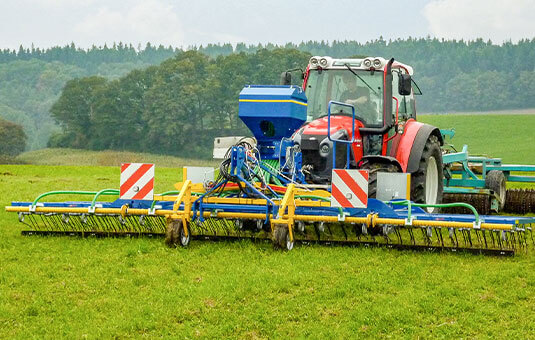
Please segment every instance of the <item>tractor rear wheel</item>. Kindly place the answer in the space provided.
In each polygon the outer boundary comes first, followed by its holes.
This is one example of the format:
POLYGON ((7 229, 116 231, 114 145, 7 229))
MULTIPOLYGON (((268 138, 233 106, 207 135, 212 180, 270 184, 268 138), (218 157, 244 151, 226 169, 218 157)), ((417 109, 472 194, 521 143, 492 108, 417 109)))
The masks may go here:
MULTIPOLYGON (((443 192, 443 168, 442 155, 438 138, 432 134, 426 143, 420 159, 418 170, 411 174, 411 200, 417 203, 430 204, 439 204, 442 202, 443 192)), ((424 208, 430 213, 437 213, 440 208, 433 207, 424 208)))

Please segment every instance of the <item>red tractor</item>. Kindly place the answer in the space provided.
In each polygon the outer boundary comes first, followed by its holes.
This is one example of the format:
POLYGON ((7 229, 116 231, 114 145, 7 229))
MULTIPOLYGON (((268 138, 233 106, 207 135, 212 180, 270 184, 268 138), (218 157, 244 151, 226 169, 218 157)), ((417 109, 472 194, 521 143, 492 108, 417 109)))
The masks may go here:
MULTIPOLYGON (((441 203, 443 194, 443 167, 441 147, 443 138, 438 128, 417 121, 414 94, 422 94, 412 79, 413 68, 396 61, 370 57, 362 59, 336 59, 328 57, 312 57, 304 75, 303 87, 308 98, 307 121, 293 136, 293 140, 301 146, 303 169, 308 183, 329 184, 333 166, 337 168, 346 167, 369 170, 369 197, 375 197, 378 172, 403 172, 411 174, 411 200, 418 203, 433 204, 441 203)), ((292 79, 286 71, 282 78, 285 84, 292 79)))

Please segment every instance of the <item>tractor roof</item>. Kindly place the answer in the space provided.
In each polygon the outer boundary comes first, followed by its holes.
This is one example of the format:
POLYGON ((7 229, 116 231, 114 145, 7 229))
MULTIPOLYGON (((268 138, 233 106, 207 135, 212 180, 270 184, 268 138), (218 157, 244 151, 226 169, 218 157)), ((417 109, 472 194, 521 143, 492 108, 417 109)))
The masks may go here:
MULTIPOLYGON (((351 68, 356 69, 368 70, 374 68, 377 70, 383 69, 387 62, 387 60, 381 57, 352 58, 344 58, 340 59, 334 58, 327 56, 315 56, 310 59, 309 64, 310 69, 315 69, 319 68, 326 69, 345 69, 347 63, 351 68)), ((395 61, 394 62, 393 66, 397 65, 402 67, 406 69, 409 74, 413 75, 413 69, 411 66, 395 61)))

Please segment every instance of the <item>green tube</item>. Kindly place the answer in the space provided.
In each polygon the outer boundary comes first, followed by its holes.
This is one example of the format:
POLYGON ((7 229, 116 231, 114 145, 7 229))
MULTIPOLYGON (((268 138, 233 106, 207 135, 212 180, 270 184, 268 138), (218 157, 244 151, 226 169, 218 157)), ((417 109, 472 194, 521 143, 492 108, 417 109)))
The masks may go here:
POLYGON ((408 218, 410 221, 411 215, 411 206, 424 207, 435 207, 439 208, 460 207, 464 207, 470 209, 475 217, 477 225, 480 223, 480 218, 478 213, 476 209, 471 205, 467 203, 459 202, 455 203, 437 204, 426 204, 414 203, 408 200, 402 201, 389 201, 389 203, 396 205, 408 205, 408 218))
POLYGON ((96 193, 91 203, 91 208, 94 208, 97 198, 102 195, 119 195, 120 193, 120 191, 116 189, 103 189, 96 193))
POLYGON ((167 191, 163 193, 157 195, 161 196, 174 194, 178 194, 181 192, 174 190, 172 191, 167 191))
MULTIPOLYGON (((64 194, 77 195, 95 195, 99 193, 100 192, 88 191, 50 191, 52 192, 47 192, 40 195, 33 201, 31 206, 34 207, 40 199, 41 199, 48 196, 64 194)), ((115 189, 104 189, 107 190, 116 190, 116 192, 112 193, 103 193, 100 195, 116 195, 119 191, 115 189)))

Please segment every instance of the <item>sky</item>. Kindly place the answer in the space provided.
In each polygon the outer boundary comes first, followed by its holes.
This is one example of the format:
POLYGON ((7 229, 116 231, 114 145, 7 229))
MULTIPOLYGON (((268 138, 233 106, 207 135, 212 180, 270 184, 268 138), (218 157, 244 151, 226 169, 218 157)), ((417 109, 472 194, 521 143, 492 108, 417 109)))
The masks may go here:
POLYGON ((389 39, 430 36, 439 38, 472 40, 478 38, 489 39, 498 44, 510 40, 514 42, 524 38, 535 39, 535 0, 386 0, 382 1, 342 0, 331 1, 323 0, 150 0, 0 0, 0 49, 35 46, 43 48, 74 43, 79 47, 101 46, 105 43, 121 42, 144 46, 148 42, 185 48, 189 46, 211 43, 239 43, 253 44, 270 42, 280 44, 313 40, 354 40, 364 42, 380 38, 389 39))

